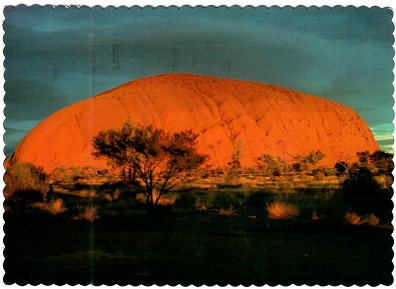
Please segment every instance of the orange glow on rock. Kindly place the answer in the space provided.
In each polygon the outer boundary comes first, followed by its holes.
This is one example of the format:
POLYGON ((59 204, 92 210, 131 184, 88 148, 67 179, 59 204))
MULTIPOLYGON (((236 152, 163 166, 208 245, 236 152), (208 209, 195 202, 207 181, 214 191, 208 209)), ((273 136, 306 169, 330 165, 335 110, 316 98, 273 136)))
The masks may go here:
POLYGON ((65 108, 53 114, 33 129, 19 144, 13 158, 17 161, 30 162, 38 166, 42 166, 47 173, 59 166, 73 167, 91 166, 101 168, 106 167, 106 160, 96 160, 92 155, 92 138, 100 131, 112 128, 120 128, 129 117, 133 122, 145 125, 151 124, 166 131, 175 132, 190 129, 199 134, 197 146, 199 152, 210 156, 209 162, 214 167, 227 165, 238 140, 242 142, 242 152, 241 165, 246 167, 255 166, 255 159, 262 154, 269 154, 291 163, 293 156, 315 150, 321 150, 326 156, 318 165, 333 165, 337 161, 354 160, 356 152, 367 150, 371 152, 379 149, 371 131, 361 117, 351 108, 331 101, 276 86, 261 83, 185 74, 166 74, 136 80, 65 108))

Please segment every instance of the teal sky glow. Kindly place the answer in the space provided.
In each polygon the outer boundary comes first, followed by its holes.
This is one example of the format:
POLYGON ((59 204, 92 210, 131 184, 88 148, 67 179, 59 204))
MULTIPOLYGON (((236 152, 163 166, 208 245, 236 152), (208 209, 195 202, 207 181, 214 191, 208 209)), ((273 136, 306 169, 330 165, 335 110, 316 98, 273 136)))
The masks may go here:
POLYGON ((147 76, 171 72, 183 72, 270 83, 333 100, 354 108, 367 121, 383 151, 392 151, 393 117, 393 35, 392 14, 390 10, 379 8, 303 8, 224 8, 143 8, 96 8, 30 7, 5 8, 4 36, 6 108, 5 135, 5 155, 9 157, 23 136, 38 123, 61 108, 132 80, 147 76))

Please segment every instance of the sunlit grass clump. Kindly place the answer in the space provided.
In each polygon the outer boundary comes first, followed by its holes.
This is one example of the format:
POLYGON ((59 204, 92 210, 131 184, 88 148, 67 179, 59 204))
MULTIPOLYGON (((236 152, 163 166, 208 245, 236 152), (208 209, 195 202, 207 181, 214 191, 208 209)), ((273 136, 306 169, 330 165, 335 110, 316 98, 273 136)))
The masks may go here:
POLYGON ((93 223, 96 219, 100 219, 99 218, 97 211, 97 207, 95 207, 91 205, 87 205, 82 212, 78 213, 80 214, 74 219, 81 220, 85 220, 91 223, 93 223))
POLYGON ((176 197, 174 196, 166 196, 161 198, 160 198, 158 202, 158 205, 167 206, 173 206, 176 201, 176 197))
POLYGON ((85 198, 96 198, 97 196, 97 194, 95 190, 91 189, 86 189, 79 191, 78 194, 80 197, 85 198))
POLYGON ((233 216, 237 215, 236 210, 235 212, 234 206, 232 203, 229 208, 229 209, 225 210, 227 209, 221 208, 218 213, 219 215, 228 216, 233 216))
POLYGON ((367 224, 371 226, 375 226, 379 225, 380 222, 378 217, 377 217, 373 214, 368 215, 364 216, 360 216, 355 213, 351 212, 347 212, 344 217, 346 223, 348 223, 354 225, 358 225, 367 224))
POLYGON ((194 204, 195 210, 200 211, 206 211, 207 209, 206 205, 202 203, 200 199, 197 199, 195 203, 194 204))
POLYGON ((116 189, 112 194, 110 193, 105 193, 103 196, 103 198, 107 200, 108 202, 112 202, 118 200, 120 198, 121 192, 119 189, 116 189))
POLYGON ((344 217, 345 221, 350 224, 357 225, 363 224, 362 220, 362 216, 360 216, 355 213, 351 212, 347 212, 344 217))
MULTIPOLYGON (((165 206, 174 206, 175 202, 176 202, 177 198, 175 195, 171 194, 168 194, 161 196, 156 205, 165 206)), ((146 202, 146 197, 142 194, 137 194, 135 198, 136 200, 142 204, 145 204, 146 202)), ((152 193, 152 196, 154 200, 157 200, 159 194, 158 190, 154 189, 152 193)))
POLYGON ((299 215, 299 211, 296 206, 283 202, 279 201, 275 201, 266 205, 266 209, 268 213, 268 218, 271 219, 289 219, 295 217, 299 215))
POLYGON ((48 212, 53 215, 57 215, 57 214, 65 212, 66 210, 63 199, 59 198, 54 198, 48 203, 35 203, 34 206, 48 212))

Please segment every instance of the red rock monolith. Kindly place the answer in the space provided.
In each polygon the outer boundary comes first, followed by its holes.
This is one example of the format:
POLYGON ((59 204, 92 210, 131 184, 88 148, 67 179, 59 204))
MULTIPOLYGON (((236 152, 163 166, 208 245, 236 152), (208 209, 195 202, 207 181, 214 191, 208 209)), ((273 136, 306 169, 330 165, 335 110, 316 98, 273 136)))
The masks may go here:
POLYGON ((175 132, 191 129, 198 135, 197 147, 200 152, 210 156, 209 162, 214 167, 223 166, 230 162, 233 150, 240 140, 242 153, 241 164, 245 167, 255 166, 255 161, 261 154, 269 154, 292 162, 292 156, 320 149, 326 156, 319 164, 333 166, 336 161, 354 160, 357 151, 379 151, 379 147, 366 123, 353 109, 339 103, 272 85, 253 82, 185 74, 165 74, 132 81, 83 101, 71 105, 53 114, 30 131, 18 146, 13 156, 13 160, 33 163, 37 166, 42 166, 48 173, 58 166, 73 167, 92 166, 98 168, 106 167, 106 161, 95 159, 92 155, 92 139, 98 132, 112 128, 120 128, 129 118, 134 122, 144 125, 151 124, 166 131, 175 132))

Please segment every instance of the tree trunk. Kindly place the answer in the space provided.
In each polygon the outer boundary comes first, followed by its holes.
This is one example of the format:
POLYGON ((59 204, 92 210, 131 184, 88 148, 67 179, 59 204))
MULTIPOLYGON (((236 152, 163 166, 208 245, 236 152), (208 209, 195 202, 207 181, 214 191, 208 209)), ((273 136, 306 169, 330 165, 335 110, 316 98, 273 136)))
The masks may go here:
POLYGON ((146 200, 147 206, 151 207, 155 204, 154 203, 153 197, 152 190, 148 189, 147 191, 147 195, 146 200))
POLYGON ((155 205, 157 206, 160 198, 160 196, 158 196, 155 201, 155 205))
POLYGON ((122 168, 122 177, 125 184, 127 181, 125 172, 125 168, 122 168))

